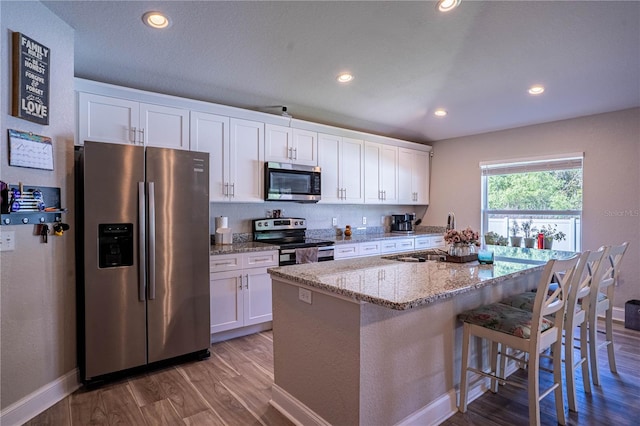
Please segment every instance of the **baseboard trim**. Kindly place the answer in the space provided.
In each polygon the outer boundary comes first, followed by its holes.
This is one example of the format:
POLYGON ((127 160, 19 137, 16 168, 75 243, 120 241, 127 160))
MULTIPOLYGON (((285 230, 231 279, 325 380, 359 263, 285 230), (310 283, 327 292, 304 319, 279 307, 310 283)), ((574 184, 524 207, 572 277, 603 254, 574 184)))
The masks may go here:
POLYGON ((211 334, 211 344, 224 341, 248 335, 253 334, 272 329, 272 321, 262 323, 258 324, 239 328, 221 332, 211 334))
MULTIPOLYGON (((459 411, 457 407, 458 390, 453 389, 438 398, 430 404, 418 410, 396 424, 396 426, 435 426, 440 424, 459 411)), ((282 414, 297 426, 329 426, 330 424, 320 416, 301 402, 277 385, 272 385, 272 399, 268 402, 282 414)), ((469 387, 468 403, 476 399, 489 390, 490 379, 482 379, 469 387)), ((509 370, 515 371, 515 368, 510 368, 509 370)))
POLYGON ((0 414, 0 424, 6 426, 21 425, 54 405, 75 391, 80 387, 79 375, 79 371, 77 368, 49 383, 4 409, 0 414))
POLYGON ((625 308, 613 307, 612 312, 612 320, 619 323, 624 324, 625 320, 625 308))

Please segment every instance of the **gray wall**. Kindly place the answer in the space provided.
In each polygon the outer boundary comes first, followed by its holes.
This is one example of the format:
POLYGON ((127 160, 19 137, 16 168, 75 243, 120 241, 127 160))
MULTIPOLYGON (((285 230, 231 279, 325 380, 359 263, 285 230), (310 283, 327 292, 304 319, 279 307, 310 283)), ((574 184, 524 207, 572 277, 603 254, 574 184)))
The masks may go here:
MULTIPOLYGON (((72 178, 74 127, 74 31, 39 2, 2 2, 0 8, 1 23, 0 40, 1 85, 2 101, 1 112, 0 179, 11 184, 22 182, 26 185, 61 187, 62 206, 73 209, 73 195, 72 178), (21 32, 51 49, 50 72, 50 125, 43 126, 10 116, 11 106, 11 31, 21 32), (52 138, 54 149, 54 172, 8 166, 7 129, 29 131, 52 138)), ((71 229, 61 237, 49 236, 49 244, 42 244, 32 225, 2 226, 2 230, 16 231, 16 250, 0 254, 1 307, 0 333, 1 337, 1 405, 3 409, 74 369, 76 365, 74 245, 74 233, 71 229)), ((64 222, 73 224, 73 213, 63 215, 64 222)))
POLYGON ((434 153, 430 199, 432 204, 426 212, 423 225, 440 225, 450 210, 455 213, 458 227, 469 225, 477 230, 481 226, 481 179, 479 162, 554 154, 584 152, 584 166, 582 250, 594 250, 604 244, 617 244, 629 240, 630 246, 622 265, 619 288, 616 289, 615 306, 622 308, 628 299, 640 299, 640 215, 640 117, 640 108, 627 110, 472 136, 441 141, 432 144, 434 153))

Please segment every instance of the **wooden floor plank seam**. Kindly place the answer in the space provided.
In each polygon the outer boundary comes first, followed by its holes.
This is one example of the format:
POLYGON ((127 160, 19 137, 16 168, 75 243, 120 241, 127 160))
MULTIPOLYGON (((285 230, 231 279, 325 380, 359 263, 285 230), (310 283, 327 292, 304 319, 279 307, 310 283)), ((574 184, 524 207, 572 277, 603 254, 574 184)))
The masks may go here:
MULTIPOLYGON (((184 370, 180 366, 176 367, 176 368, 180 374, 193 389, 208 408, 208 409, 218 417, 222 423, 227 424, 218 412, 213 408, 209 402, 195 385, 190 379, 184 370)), ((183 420, 184 422, 184 417, 183 420)))

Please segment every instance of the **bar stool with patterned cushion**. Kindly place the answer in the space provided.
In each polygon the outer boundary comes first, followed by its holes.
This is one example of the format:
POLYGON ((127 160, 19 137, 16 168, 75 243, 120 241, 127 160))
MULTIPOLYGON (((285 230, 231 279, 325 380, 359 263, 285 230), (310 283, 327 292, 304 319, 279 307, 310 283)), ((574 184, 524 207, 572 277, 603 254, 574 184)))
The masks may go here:
POLYGON ((614 350, 613 337, 613 306, 614 288, 617 283, 619 275, 621 261, 626 251, 629 244, 627 241, 622 244, 610 247, 607 256, 606 267, 601 268, 603 277, 599 284, 599 291, 593 291, 590 297, 590 305, 588 322, 589 326, 589 341, 591 374, 594 385, 600 385, 600 379, 598 367, 598 348, 607 345, 609 366, 612 373, 617 373, 614 350), (597 338, 597 324, 598 316, 604 313, 605 321, 605 341, 599 344, 597 338))
MULTIPOLYGON (((589 353, 587 320, 589 311, 589 294, 597 288, 602 275, 601 268, 605 263, 601 261, 606 258, 608 248, 602 247, 598 251, 592 252, 586 251, 582 253, 574 278, 571 282, 565 307, 564 334, 564 343, 565 347, 564 356, 568 406, 571 411, 577 412, 577 400, 575 386, 575 370, 581 366, 582 372, 584 389, 586 393, 591 393, 589 374, 589 353), (580 327, 579 342, 579 348, 574 346, 574 335, 576 327, 580 327), (575 358, 574 349, 580 349, 580 357, 576 362, 575 358)), ((527 310, 531 310, 537 292, 527 292, 504 299, 500 302, 512 306, 518 307, 527 310)), ((554 283, 550 287, 554 287, 554 283)))
POLYGON ((566 424, 562 392, 561 351, 562 333, 564 314, 565 295, 579 259, 578 255, 566 260, 550 260, 544 267, 538 286, 538 290, 532 312, 499 303, 495 303, 466 311, 457 316, 463 323, 462 367, 461 376, 459 411, 466 412, 467 408, 468 385, 467 376, 469 371, 491 378, 491 390, 496 393, 498 381, 506 381, 504 377, 500 377, 497 370, 498 355, 507 356, 499 351, 499 346, 508 347, 528 355, 528 360, 518 359, 528 364, 528 376, 529 416, 531 425, 540 425, 540 400, 554 391, 558 424, 566 424), (472 335, 491 341, 490 373, 479 369, 469 367, 469 345, 472 335), (553 350, 553 386, 541 393, 539 381, 540 353, 549 347, 553 350), (551 294, 547 292, 553 275, 559 276, 557 289, 551 294), (545 317, 553 315, 553 321, 545 317))

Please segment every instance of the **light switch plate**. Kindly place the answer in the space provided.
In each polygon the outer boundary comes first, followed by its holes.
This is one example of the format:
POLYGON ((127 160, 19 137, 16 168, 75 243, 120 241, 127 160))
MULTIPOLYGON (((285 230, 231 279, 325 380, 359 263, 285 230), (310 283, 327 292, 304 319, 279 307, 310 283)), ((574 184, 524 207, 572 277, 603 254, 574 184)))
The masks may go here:
POLYGON ((299 300, 309 304, 312 304, 312 293, 310 290, 300 287, 299 288, 299 300))
POLYGON ((15 250, 15 231, 0 231, 0 251, 11 251, 15 250))

